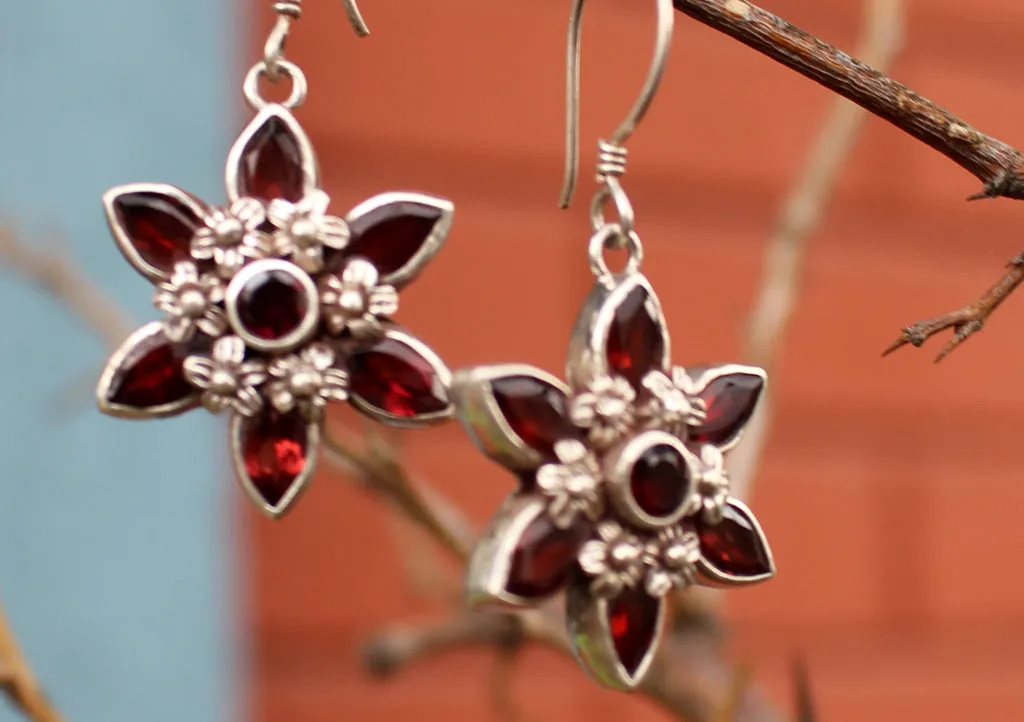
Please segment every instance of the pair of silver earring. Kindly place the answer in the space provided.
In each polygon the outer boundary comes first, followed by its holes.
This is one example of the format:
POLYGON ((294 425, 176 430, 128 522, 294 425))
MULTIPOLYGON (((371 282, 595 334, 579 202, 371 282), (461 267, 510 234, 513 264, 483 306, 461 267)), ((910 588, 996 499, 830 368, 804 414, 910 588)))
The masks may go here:
MULTIPOLYGON (((99 382, 98 403, 104 413, 130 418, 162 418, 203 406, 214 413, 229 412, 232 460, 243 489, 265 514, 278 518, 295 502, 314 470, 326 405, 345 400, 375 421, 394 426, 422 426, 458 417, 481 451, 518 477, 518 486, 485 530, 467 568, 467 600, 474 605, 526 609, 565 590, 569 633, 581 664, 601 685, 626 690, 639 686, 653 659, 671 593, 694 584, 733 585, 757 583, 774 575, 774 561, 757 520, 742 502, 730 496, 724 456, 738 441, 766 385, 763 369, 735 364, 686 368, 672 365, 665 318, 654 290, 640 271, 643 255, 631 204, 621 184, 628 140, 653 99, 666 64, 673 28, 672 0, 657 0, 656 48, 650 74, 630 114, 607 142, 601 140, 588 255, 595 282, 570 338, 566 383, 539 369, 515 363, 451 371, 427 345, 392 322, 400 292, 438 252, 452 225, 453 203, 420 193, 390 192, 368 199, 341 218, 330 214, 311 143, 291 112, 305 100, 306 80, 300 68, 284 58, 284 42, 302 7, 295 1, 274 3, 278 18, 261 60, 249 71, 242 89, 256 115, 230 149, 226 174, 228 206, 211 206, 175 186, 147 183, 114 187, 103 198, 112 233, 126 260, 156 285, 154 303, 167 317, 143 326, 114 353, 99 382), (266 103, 257 89, 262 77, 291 80, 292 94, 281 104, 266 103), (604 257, 610 249, 626 249, 625 268, 613 273, 604 257)), ((578 164, 579 56, 583 0, 573 0, 568 44, 566 169, 561 205, 567 207, 574 191, 578 164)), ((368 33, 354 1, 345 0, 350 20, 359 35, 368 33)))

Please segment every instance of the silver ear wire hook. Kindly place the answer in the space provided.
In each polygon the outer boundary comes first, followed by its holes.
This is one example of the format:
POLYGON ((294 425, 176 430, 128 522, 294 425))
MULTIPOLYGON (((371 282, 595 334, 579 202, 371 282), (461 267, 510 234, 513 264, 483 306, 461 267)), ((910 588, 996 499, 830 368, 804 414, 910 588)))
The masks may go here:
POLYGON ((370 31, 362 17, 359 9, 356 0, 342 0, 348 19, 358 37, 365 37, 370 35, 370 31))
MULTIPOLYGON (((278 19, 265 44, 264 53, 268 76, 271 80, 276 82, 278 75, 278 64, 283 57, 285 43, 292 23, 300 18, 302 14, 302 5, 301 0, 281 0, 273 4, 272 9, 278 15, 278 19)), ((341 0, 350 23, 358 37, 367 37, 370 32, 360 13, 356 0, 341 0)))
MULTIPOLYGON (((270 82, 277 83, 283 75, 292 81, 292 92, 288 99, 282 103, 286 108, 293 109, 304 103, 307 90, 307 84, 305 76, 298 65, 285 59, 285 46, 292 24, 301 18, 303 9, 301 0, 279 0, 273 3, 272 8, 277 17, 277 21, 269 34, 264 47, 264 56, 262 62, 257 63, 248 73, 243 84, 243 94, 251 107, 258 110, 266 106, 267 102, 261 97, 258 86, 260 78, 264 75, 270 82)), ((342 0, 349 21, 358 37, 368 36, 370 32, 361 15, 355 0, 342 0)))
MULTIPOLYGON (((614 198, 618 207, 625 196, 617 182, 613 186, 609 182, 625 170, 625 150, 622 146, 631 136, 647 111, 656 93, 667 63, 674 23, 674 12, 672 0, 656 0, 656 36, 653 60, 639 96, 626 117, 612 135, 609 141, 600 141, 601 156, 598 168, 599 180, 608 186, 595 200, 599 204, 609 196, 614 198)), ((578 177, 579 151, 580 60, 582 27, 582 14, 585 0, 573 0, 568 37, 566 86, 566 149, 563 182, 559 204, 560 208, 568 208, 574 193, 578 177)))

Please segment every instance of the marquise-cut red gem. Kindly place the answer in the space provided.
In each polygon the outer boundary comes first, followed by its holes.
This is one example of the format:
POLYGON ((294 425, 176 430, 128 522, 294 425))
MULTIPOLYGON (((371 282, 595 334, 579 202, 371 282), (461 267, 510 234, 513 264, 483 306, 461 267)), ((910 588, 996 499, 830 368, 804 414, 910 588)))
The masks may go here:
POLYGON ((567 399, 562 391, 548 383, 530 376, 509 376, 492 381, 492 394, 500 410, 511 429, 525 444, 539 453, 547 460, 555 461, 554 444, 561 439, 582 439, 582 432, 568 419, 567 399))
POLYGON ((358 256, 369 260, 383 276, 399 270, 409 262, 422 247, 442 215, 442 210, 429 205, 409 202, 401 202, 382 206, 353 221, 350 225, 351 237, 343 252, 330 259, 328 263, 335 270, 346 259, 358 256))
POLYGON ((286 122, 277 117, 272 117, 251 136, 242 153, 238 171, 238 187, 240 195, 268 201, 279 198, 294 202, 301 200, 305 190, 305 177, 302 165, 303 155, 300 142, 286 122))
POLYGON ((727 443, 739 433, 752 415, 765 384, 761 377, 753 374, 736 373, 719 377, 711 382, 700 395, 707 405, 707 418, 701 426, 693 430, 691 437, 694 441, 719 445, 727 443))
POLYGON ((115 378, 107 393, 107 401, 113 404, 144 410, 179 402, 198 392, 184 377, 182 366, 188 354, 187 349, 171 344, 161 337, 152 337, 153 346, 138 350, 140 354, 134 362, 129 362, 115 378))
POLYGON ((659 444, 649 448, 637 459, 631 472, 630 485, 633 496, 638 506, 645 512, 655 518, 667 517, 677 510, 686 500, 690 490, 691 483, 688 464, 678 450, 667 444, 659 444))
POLYGON ((349 356, 348 365, 350 392, 365 402, 394 416, 402 418, 412 418, 445 411, 450 404, 447 389, 430 362, 411 347, 393 338, 384 338, 375 343, 355 348, 349 356))
POLYGON ((615 650, 623 666, 630 675, 635 674, 655 641, 661 609, 661 601, 648 595, 640 584, 633 588, 627 588, 617 597, 607 603, 609 627, 615 650))
POLYGON ((698 519, 696 523, 696 530, 699 537, 702 555, 706 561, 725 573, 738 577, 755 577, 770 573, 772 568, 766 547, 756 527, 743 511, 728 503, 723 510, 723 520, 715 525, 709 525, 698 519))
POLYGON ((662 368, 665 346, 658 312, 646 289, 638 287, 633 289, 617 307, 608 332, 606 352, 608 364, 612 372, 625 378, 637 388, 648 371, 662 368))
POLYGON ((559 590, 567 581, 575 566, 578 551, 588 536, 588 528, 581 524, 563 530, 556 527, 547 513, 541 513, 524 530, 514 551, 506 588, 510 593, 526 598, 533 599, 545 597, 559 590))
POLYGON ((311 304, 305 288, 295 276, 285 271, 276 269, 257 273, 241 289, 236 302, 239 319, 245 330, 257 337, 270 341, 282 339, 298 329, 311 311, 311 304))
POLYGON ((112 202, 116 216, 127 237, 145 262, 164 272, 170 272, 177 261, 189 258, 191 239, 203 222, 191 208, 178 199, 156 192, 145 191, 121 194, 112 202))
POLYGON ((276 507, 295 483, 306 467, 308 448, 308 425, 297 410, 285 415, 270 410, 260 416, 243 422, 240 442, 245 471, 259 495, 269 504, 276 507))

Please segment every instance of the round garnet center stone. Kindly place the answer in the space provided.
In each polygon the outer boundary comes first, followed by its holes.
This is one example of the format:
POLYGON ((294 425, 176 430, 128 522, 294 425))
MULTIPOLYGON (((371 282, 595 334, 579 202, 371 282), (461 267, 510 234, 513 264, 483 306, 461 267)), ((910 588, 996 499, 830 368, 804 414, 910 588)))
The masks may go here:
POLYGON ((237 333, 255 346, 271 349, 298 344, 315 328, 315 319, 318 309, 313 283, 304 272, 287 262, 273 260, 256 262, 237 275, 228 291, 229 314, 237 333))
POLYGON ((657 444, 644 451, 636 461, 631 474, 630 485, 633 496, 637 504, 646 514, 657 518, 671 516, 685 502, 690 490, 691 482, 688 465, 680 452, 669 444, 657 444))

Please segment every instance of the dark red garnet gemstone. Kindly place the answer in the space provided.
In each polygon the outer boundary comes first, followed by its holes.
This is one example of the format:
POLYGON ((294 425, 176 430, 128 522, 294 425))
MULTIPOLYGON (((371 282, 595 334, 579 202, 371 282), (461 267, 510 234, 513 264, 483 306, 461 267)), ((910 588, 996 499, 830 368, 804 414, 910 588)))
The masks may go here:
POLYGON ((709 525, 698 519, 696 525, 703 558, 718 569, 728 574, 739 577, 749 577, 760 576, 771 572, 771 563, 761 537, 752 522, 742 510, 730 504, 724 507, 723 521, 715 525, 709 525))
POLYGON ((305 190, 305 178, 302 166, 303 156, 300 141, 285 122, 277 117, 272 117, 250 137, 241 155, 238 179, 239 195, 268 201, 279 198, 294 202, 301 200, 305 190))
POLYGON ((277 506, 304 470, 307 462, 308 430, 307 423, 298 411, 282 414, 269 410, 260 416, 243 422, 240 442, 245 471, 260 496, 271 506, 277 506))
POLYGON ((351 393, 367 403, 392 415, 403 418, 413 418, 446 410, 450 404, 446 388, 433 367, 426 359, 411 347, 393 338, 385 338, 373 344, 358 347, 349 355, 348 366, 351 393))
POLYGON ((607 345, 607 361, 612 372, 622 376, 638 388, 643 377, 650 371, 661 367, 665 349, 658 313, 645 288, 637 287, 631 291, 616 309, 608 334, 607 345))
POLYGON ((635 463, 631 475, 631 491, 636 502, 643 511, 655 518, 667 517, 678 509, 685 501, 690 489, 689 468, 685 460, 678 450, 667 444, 659 444, 649 448, 641 454, 635 463))
POLYGON ((113 202, 115 213, 127 236, 144 261, 165 272, 170 272, 175 262, 189 258, 191 239, 203 222, 188 206, 173 197, 154 192, 130 192, 119 196, 113 202))
POLYGON ((655 641, 661 605, 661 601, 648 595, 640 584, 625 591, 607 604, 609 626, 615 649, 620 661, 630 675, 634 675, 640 666, 646 654, 655 641))
POLYGON ((238 317, 245 329, 256 337, 270 341, 282 339, 297 330, 311 310, 310 301, 305 288, 295 276, 286 271, 275 269, 261 272, 252 276, 241 289, 236 302, 238 317))
POLYGON ((511 376, 495 380, 492 384, 492 394, 501 412, 514 433, 527 445, 538 452, 547 460, 555 461, 554 444, 561 439, 573 438, 582 439, 581 431, 568 420, 567 400, 563 392, 550 384, 530 376, 511 376))
POLYGON ((765 383, 761 377, 751 374, 736 373, 720 377, 711 382, 701 395, 707 406, 707 416, 705 422, 698 428, 693 431, 691 438, 698 442, 720 445, 726 443, 738 434, 751 417, 765 383))
POLYGON ((184 377, 182 366, 189 349, 169 343, 161 336, 151 337, 153 346, 137 349, 140 355, 125 368, 114 380, 107 393, 107 399, 110 403, 142 410, 149 409, 180 401, 198 392, 184 377))
POLYGON ((578 551, 588 536, 588 527, 582 524, 565 529, 560 529, 554 525, 548 514, 542 513, 527 526, 519 540, 514 552, 506 588, 512 594, 532 599, 545 597, 559 590, 567 581, 574 568, 578 551))
POLYGON ((336 268, 345 259, 358 256, 369 260, 383 276, 392 273, 403 267, 420 249, 442 215, 442 210, 428 205, 408 202, 385 205, 350 223, 351 238, 343 252, 334 259, 329 259, 329 265, 336 268))

